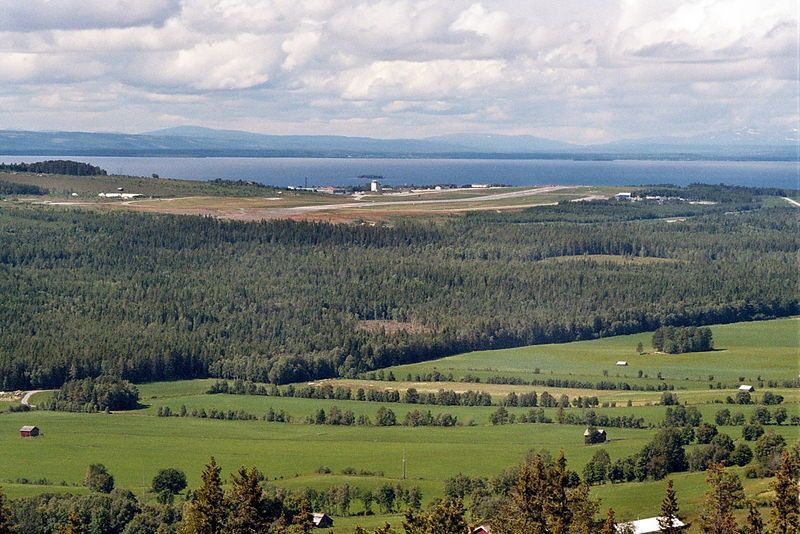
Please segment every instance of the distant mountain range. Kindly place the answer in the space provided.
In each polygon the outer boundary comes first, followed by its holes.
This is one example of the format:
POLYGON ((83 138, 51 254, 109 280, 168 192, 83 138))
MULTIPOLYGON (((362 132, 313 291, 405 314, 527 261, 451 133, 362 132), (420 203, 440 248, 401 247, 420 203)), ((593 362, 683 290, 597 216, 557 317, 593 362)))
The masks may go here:
POLYGON ((381 139, 365 137, 314 135, 270 135, 231 130, 218 130, 194 126, 182 126, 137 134, 90 132, 55 132, 0 130, 0 155, 151 156, 311 157, 504 158, 631 159, 730 159, 797 160, 797 141, 787 136, 762 136, 752 130, 720 132, 684 138, 666 137, 619 141, 605 144, 581 145, 531 136, 463 133, 438 136, 421 139, 381 139))

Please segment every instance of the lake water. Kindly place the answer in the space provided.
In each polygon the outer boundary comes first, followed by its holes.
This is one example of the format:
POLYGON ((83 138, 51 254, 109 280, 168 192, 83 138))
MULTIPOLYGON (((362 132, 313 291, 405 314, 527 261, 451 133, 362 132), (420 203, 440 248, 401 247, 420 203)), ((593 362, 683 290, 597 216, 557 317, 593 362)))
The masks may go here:
POLYGON ((84 156, 0 156, 0 162, 40 161, 46 159, 69 159, 97 165, 114 174, 149 176, 155 173, 162 177, 204 180, 219 178, 251 180, 276 186, 307 185, 347 185, 365 182, 359 175, 381 175, 384 183, 393 185, 451 183, 459 185, 471 183, 500 183, 512 185, 573 184, 600 185, 619 185, 669 183, 684 185, 694 182, 789 188, 800 188, 800 163, 788 161, 661 161, 639 160, 591 161, 557 160, 385 159, 281 158, 104 157, 84 156))

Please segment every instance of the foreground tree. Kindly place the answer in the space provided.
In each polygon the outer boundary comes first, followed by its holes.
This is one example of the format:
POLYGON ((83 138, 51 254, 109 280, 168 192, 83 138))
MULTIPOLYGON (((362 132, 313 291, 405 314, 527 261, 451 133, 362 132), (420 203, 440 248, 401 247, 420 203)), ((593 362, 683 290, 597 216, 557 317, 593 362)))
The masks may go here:
POLYGON ((513 486, 501 505, 492 523, 496 527, 492 530, 498 534, 557 534, 595 532, 598 526, 594 521, 594 516, 598 508, 598 502, 589 499, 589 490, 587 484, 580 484, 574 488, 570 488, 570 477, 563 454, 554 463, 540 454, 532 454, 520 468, 513 486))
POLYGON ((449 499, 436 502, 425 512, 420 512, 410 509, 406 512, 403 525, 406 534, 450 534, 469 533, 469 528, 464 517, 465 510, 461 501, 456 499, 449 499))
POLYGON ((678 534, 681 530, 678 526, 678 519, 677 515, 679 511, 673 480, 668 479, 666 494, 661 505, 661 515, 658 520, 659 527, 661 531, 667 534, 678 534))
POLYGON ((9 505, 8 500, 3 491, 0 487, 0 534, 12 534, 15 530, 12 518, 12 513, 9 505))
POLYGON ((88 468, 84 478, 84 486, 85 486, 94 491, 105 493, 110 493, 114 487, 114 479, 105 466, 101 464, 91 464, 88 468))
POLYGON ((800 515, 798 511, 800 504, 798 500, 798 490, 797 467, 794 463, 788 451, 783 451, 780 464, 772 487, 775 492, 772 511, 772 531, 776 534, 800 534, 800 515))
POLYGON ((741 530, 741 534, 766 534, 766 532, 761 514, 760 513, 755 502, 749 500, 748 505, 748 513, 745 524, 741 530))
POLYGON ((175 495, 181 492, 187 487, 187 482, 185 473, 180 470, 172 468, 168 468, 166 469, 161 469, 154 478, 152 482, 152 488, 155 493, 169 492, 171 494, 175 495))
POLYGON ((194 494, 192 501, 187 506, 181 529, 181 534, 220 534, 224 532, 227 512, 225 496, 222 487, 220 475, 221 469, 217 464, 213 456, 210 462, 205 468, 202 475, 202 485, 194 494))
POLYGON ((741 500, 742 490, 741 482, 736 475, 726 472, 722 464, 713 463, 708 466, 706 481, 708 487, 705 496, 700 520, 702 532, 717 534, 737 534, 737 526, 733 511, 737 502, 741 500))
POLYGON ((263 477, 256 468, 248 469, 241 466, 238 472, 232 476, 230 501, 232 505, 226 531, 235 534, 245 534, 265 532, 268 528, 272 518, 268 517, 263 491, 260 485, 260 481, 263 477))
POLYGON ((616 526, 615 513, 613 509, 609 507, 607 514, 607 516, 603 524, 600 534, 616 534, 616 526))

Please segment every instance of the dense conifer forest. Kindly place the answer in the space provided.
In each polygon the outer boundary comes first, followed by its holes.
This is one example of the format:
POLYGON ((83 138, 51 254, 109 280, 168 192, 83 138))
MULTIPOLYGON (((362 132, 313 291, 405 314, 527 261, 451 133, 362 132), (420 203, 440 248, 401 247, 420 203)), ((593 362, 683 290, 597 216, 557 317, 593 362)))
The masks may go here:
POLYGON ((110 213, 8 205, 0 208, 0 388, 58 387, 66 380, 110 374, 135 382, 209 376, 281 383, 323 377, 350 376, 379 367, 434 358, 463 351, 582 339, 652 330, 662 325, 685 326, 768 318, 798 313, 796 253, 798 249, 797 212, 793 207, 761 207, 759 197, 736 194, 736 201, 706 206, 679 203, 658 205, 641 202, 569 203, 506 214, 486 213, 435 221, 401 222, 386 226, 350 225, 287 221, 233 222, 201 217, 110 213), (586 255, 626 256, 637 261, 605 261, 586 255), (374 320, 403 323, 402 328, 375 327, 374 320))

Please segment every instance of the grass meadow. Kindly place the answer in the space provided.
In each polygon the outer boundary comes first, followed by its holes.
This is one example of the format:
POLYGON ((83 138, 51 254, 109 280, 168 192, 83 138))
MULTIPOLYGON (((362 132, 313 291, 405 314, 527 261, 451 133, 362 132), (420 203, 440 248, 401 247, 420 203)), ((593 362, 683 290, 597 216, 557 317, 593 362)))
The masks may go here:
MULTIPOLYGON (((292 489, 321 488, 344 483, 371 489, 387 482, 420 486, 426 503, 442 494, 444 480, 457 474, 491 477, 522 460, 530 449, 563 450, 571 468, 579 472, 599 447, 605 448, 613 460, 635 453, 652 438, 666 408, 654 404, 660 396, 658 392, 565 390, 569 395, 599 395, 601 402, 617 402, 617 407, 596 408, 599 413, 643 417, 649 429, 609 429, 610 442, 590 447, 583 444, 583 426, 551 424, 490 425, 489 416, 497 407, 436 406, 205 393, 214 379, 140 384, 141 409, 110 414, 59 413, 39 410, 23 413, 0 412, 0 484, 12 499, 44 492, 86 492, 80 485, 88 463, 104 463, 120 485, 150 500, 146 489, 159 468, 173 467, 185 470, 191 487, 198 486, 203 465, 214 455, 227 476, 240 465, 257 466, 273 484, 292 489), (449 428, 425 427, 355 427, 156 416, 160 407, 242 411, 261 417, 269 408, 286 411, 297 421, 334 405, 373 417, 380 405, 392 408, 400 421, 408 410, 418 409, 455 415, 466 425, 449 428), (17 429, 25 423, 40 426, 43 435, 35 439, 20 439, 17 429), (341 474, 346 467, 383 475, 357 476, 341 474), (406 481, 401 480, 404 454, 406 458, 406 481), (324 465, 331 474, 318 473, 324 465)), ((665 381, 674 382, 680 401, 698 406, 705 421, 713 422, 714 413, 723 407, 749 415, 755 407, 719 405, 733 389, 708 389, 708 373, 725 382, 736 382, 742 375, 749 381, 790 378, 798 373, 797 318, 713 327, 717 351, 677 356, 636 354, 635 343, 648 341, 648 334, 581 342, 466 354, 427 363, 391 369, 397 377, 436 370, 461 375, 483 373, 533 378, 533 369, 540 367, 539 376, 602 378, 604 369, 617 372, 609 363, 625 358, 631 365, 619 372, 635 376, 639 368, 649 375, 661 371, 665 381)), ((602 509, 612 506, 621 520, 656 515, 665 487, 664 481, 595 486, 591 492, 602 500, 602 509)), ((490 390, 496 402, 509 391, 534 390, 559 395, 562 390, 540 386, 507 386, 453 382, 429 383, 342 380, 351 387, 490 390)), ((704 473, 682 473, 673 475, 683 515, 695 520, 704 490, 704 473)), ((363 517, 335 517, 335 532, 351 532, 356 524, 373 528, 387 522, 400 527, 400 515, 378 515, 363 517)), ((743 479, 748 495, 766 500, 769 480, 743 479)), ((800 414, 800 399, 795 389, 775 389, 787 398, 784 405, 791 414, 800 414)), ((800 438, 800 427, 770 425, 791 443, 800 438)), ((721 431, 741 441, 741 427, 720 427, 721 431)), ((35 394, 32 403, 42 403, 50 393, 35 394)), ((525 413, 528 408, 510 408, 511 413, 525 413)), ((547 414, 554 418, 556 409, 546 409, 547 414)))

